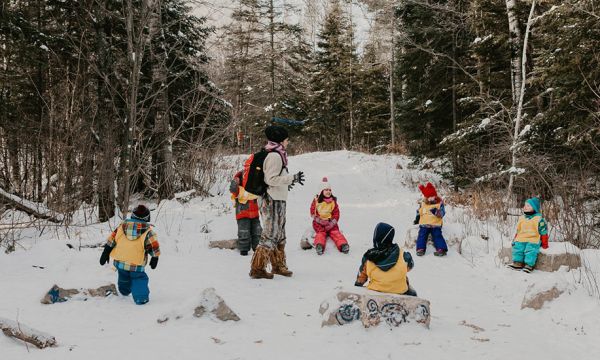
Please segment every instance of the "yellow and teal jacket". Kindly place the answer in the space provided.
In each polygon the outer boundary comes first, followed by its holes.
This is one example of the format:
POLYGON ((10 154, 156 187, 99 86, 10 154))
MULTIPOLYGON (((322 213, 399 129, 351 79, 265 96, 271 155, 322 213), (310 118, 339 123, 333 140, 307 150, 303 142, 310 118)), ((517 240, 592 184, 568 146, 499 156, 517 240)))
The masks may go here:
POLYGON ((548 232, 547 228, 547 224, 544 218, 537 212, 529 216, 526 214, 520 217, 517 225, 517 229, 514 241, 517 242, 521 242, 538 243, 545 238, 547 239, 548 232))
POLYGON ((146 222, 135 219, 127 219, 115 230, 110 235, 107 240, 107 245, 112 248, 110 257, 114 259, 113 264, 118 269, 135 272, 143 272, 147 261, 147 257, 158 257, 160 253, 159 243, 156 234, 153 230, 151 225, 146 222))

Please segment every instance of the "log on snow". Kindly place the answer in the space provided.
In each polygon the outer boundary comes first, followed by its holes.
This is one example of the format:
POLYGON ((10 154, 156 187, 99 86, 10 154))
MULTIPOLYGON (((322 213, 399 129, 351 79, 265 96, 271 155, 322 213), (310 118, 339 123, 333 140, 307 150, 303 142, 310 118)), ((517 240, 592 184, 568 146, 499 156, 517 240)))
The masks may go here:
POLYGON ((31 344, 41 349, 48 347, 56 346, 56 340, 53 336, 31 328, 8 319, 0 318, 0 328, 6 336, 15 338, 31 344))
POLYGON ((7 192, 0 187, 0 200, 9 204, 15 208, 37 218, 47 220, 56 223, 61 223, 63 220, 63 216, 60 214, 56 214, 52 211, 42 204, 29 201, 18 196, 7 192))

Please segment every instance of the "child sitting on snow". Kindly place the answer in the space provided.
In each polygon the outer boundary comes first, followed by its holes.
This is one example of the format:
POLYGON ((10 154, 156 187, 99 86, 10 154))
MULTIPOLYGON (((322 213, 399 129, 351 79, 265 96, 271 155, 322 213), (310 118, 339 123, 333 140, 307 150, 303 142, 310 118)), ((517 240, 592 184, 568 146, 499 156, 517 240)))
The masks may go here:
POLYGON ((346 239, 339 229, 338 224, 340 214, 337 199, 332 193, 331 187, 328 182, 328 180, 325 176, 322 181, 322 190, 314 199, 311 204, 310 211, 313 221, 312 225, 316 233, 314 240, 316 251, 318 255, 322 255, 325 248, 327 236, 329 236, 334 242, 339 251, 345 253, 349 253, 349 246, 346 239))
POLYGON ((355 285, 361 287, 369 280, 368 289, 386 293, 400 294, 405 295, 417 296, 416 291, 409 286, 407 274, 414 266, 413 259, 409 252, 406 252, 396 244, 392 243, 395 232, 394 228, 388 224, 384 223, 378 223, 375 228, 373 238, 373 248, 364 253, 355 285))
POLYGON ((520 217, 517 226, 517 230, 514 241, 512 243, 512 253, 513 263, 508 266, 514 269, 522 269, 529 274, 534 269, 539 251, 540 247, 548 249, 548 239, 547 224, 541 214, 541 207, 540 200, 535 197, 526 200, 523 209, 524 215, 520 217))
POLYGON ((250 248, 255 251, 261 237, 262 229, 259 218, 259 211, 256 196, 247 192, 241 185, 243 177, 243 172, 239 171, 234 176, 230 183, 230 187, 231 197, 235 204, 235 211, 238 230, 238 248, 242 256, 247 256, 250 248))
POLYGON ((131 293, 136 304, 143 305, 149 301, 148 277, 144 270, 149 255, 151 257, 150 264, 151 269, 156 269, 160 253, 158 239, 150 223, 150 211, 145 205, 138 205, 134 210, 130 218, 122 222, 116 230, 112 232, 107 241, 100 259, 100 264, 103 265, 109 261, 109 257, 114 258, 114 265, 118 272, 118 290, 125 297, 131 293))
POLYGON ((414 221, 414 225, 419 224, 419 231, 416 243, 417 256, 421 256, 425 255, 427 240, 430 233, 433 239, 436 250, 434 256, 442 256, 446 255, 448 248, 442 233, 443 218, 445 214, 445 207, 443 201, 438 195, 433 185, 429 182, 424 186, 420 184, 419 188, 423 196, 420 207, 417 211, 417 215, 414 221))

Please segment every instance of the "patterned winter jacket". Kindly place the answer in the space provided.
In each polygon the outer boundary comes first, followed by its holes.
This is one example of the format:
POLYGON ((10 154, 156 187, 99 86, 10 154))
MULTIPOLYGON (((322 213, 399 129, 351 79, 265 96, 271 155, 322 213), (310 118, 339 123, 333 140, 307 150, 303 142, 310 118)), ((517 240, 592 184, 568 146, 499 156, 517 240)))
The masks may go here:
POLYGON ((239 193, 244 192, 243 188, 240 184, 243 177, 243 172, 239 170, 239 172, 235 174, 233 179, 231 180, 230 185, 231 198, 234 202, 236 213, 236 220, 247 218, 250 219, 254 219, 259 217, 259 213, 258 204, 256 199, 252 199, 245 201, 240 202, 238 198, 239 193))
POLYGON ((160 253, 158 238, 152 227, 149 223, 135 219, 127 219, 119 225, 119 227, 113 231, 107 240, 107 245, 112 248, 111 257, 115 258, 114 254, 118 243, 118 235, 123 234, 126 240, 124 241, 134 241, 138 240, 140 236, 145 235, 142 246, 140 246, 139 254, 132 254, 142 259, 137 263, 126 261, 120 261, 115 259, 113 263, 116 268, 127 271, 138 272, 143 272, 148 256, 153 257, 158 257, 160 253))

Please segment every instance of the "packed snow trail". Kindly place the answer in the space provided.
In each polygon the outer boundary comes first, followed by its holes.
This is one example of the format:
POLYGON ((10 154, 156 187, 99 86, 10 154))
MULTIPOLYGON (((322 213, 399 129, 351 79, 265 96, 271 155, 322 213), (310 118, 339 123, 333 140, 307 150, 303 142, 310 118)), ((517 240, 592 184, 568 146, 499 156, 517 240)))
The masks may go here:
MULTIPOLYGON (((411 248, 416 267, 408 275, 419 296, 431 301, 431 329, 412 324, 389 330, 386 325, 366 330, 357 324, 332 328, 321 328, 320 303, 341 289, 352 290, 362 254, 371 246, 373 228, 379 222, 387 222, 396 228, 395 241, 403 247, 406 231, 411 228, 420 194, 412 182, 436 179, 435 175, 408 169, 409 160, 400 156, 378 156, 340 151, 327 153, 311 153, 290 158, 290 172, 305 171, 307 179, 304 186, 296 185, 289 196, 286 230, 288 265, 294 273, 292 278, 276 276, 274 280, 253 280, 248 276, 251 256, 242 257, 236 251, 208 249, 208 241, 236 237, 236 225, 225 178, 214 187, 213 193, 218 195, 208 199, 194 199, 183 205, 176 201, 164 202, 151 214, 161 243, 162 255, 156 270, 146 269, 150 279, 150 303, 136 307, 130 296, 42 305, 39 298, 55 283, 66 288, 95 287, 116 281, 116 272, 98 264, 100 249, 69 250, 65 244, 91 244, 103 241, 116 222, 69 229, 69 239, 62 231, 47 233, 40 238, 38 231, 31 230, 21 242, 28 250, 18 250, 10 255, 0 254, 0 316, 20 321, 55 336, 60 347, 45 350, 29 349, 14 340, 0 335, 0 358, 5 359, 101 359, 123 356, 157 359, 171 358, 188 359, 300 359, 315 358, 340 359, 392 359, 410 357, 416 359, 451 359, 460 357, 494 359, 568 358, 593 359, 600 351, 599 302, 574 282, 577 272, 535 273, 526 274, 509 270, 500 265, 493 250, 481 258, 467 259, 458 254, 454 245, 445 258, 434 257, 431 246, 424 257, 417 257, 411 248), (340 227, 350 243, 350 254, 342 254, 329 242, 323 256, 299 248, 299 238, 310 224, 309 207, 323 176, 327 176, 340 205, 340 227), (162 315, 176 311, 194 311, 189 307, 208 287, 212 287, 243 320, 223 323, 207 318, 172 320, 160 325, 156 320, 162 315), (538 311, 520 309, 524 293, 531 284, 567 283, 568 291, 538 311)), ((464 237, 463 210, 448 206, 443 235, 448 239, 464 237)), ((243 157, 227 157, 221 171, 229 176, 241 165, 243 157)), ((493 224, 488 224, 490 243, 500 243, 493 224)), ((598 252, 590 252, 599 262, 598 252)))

